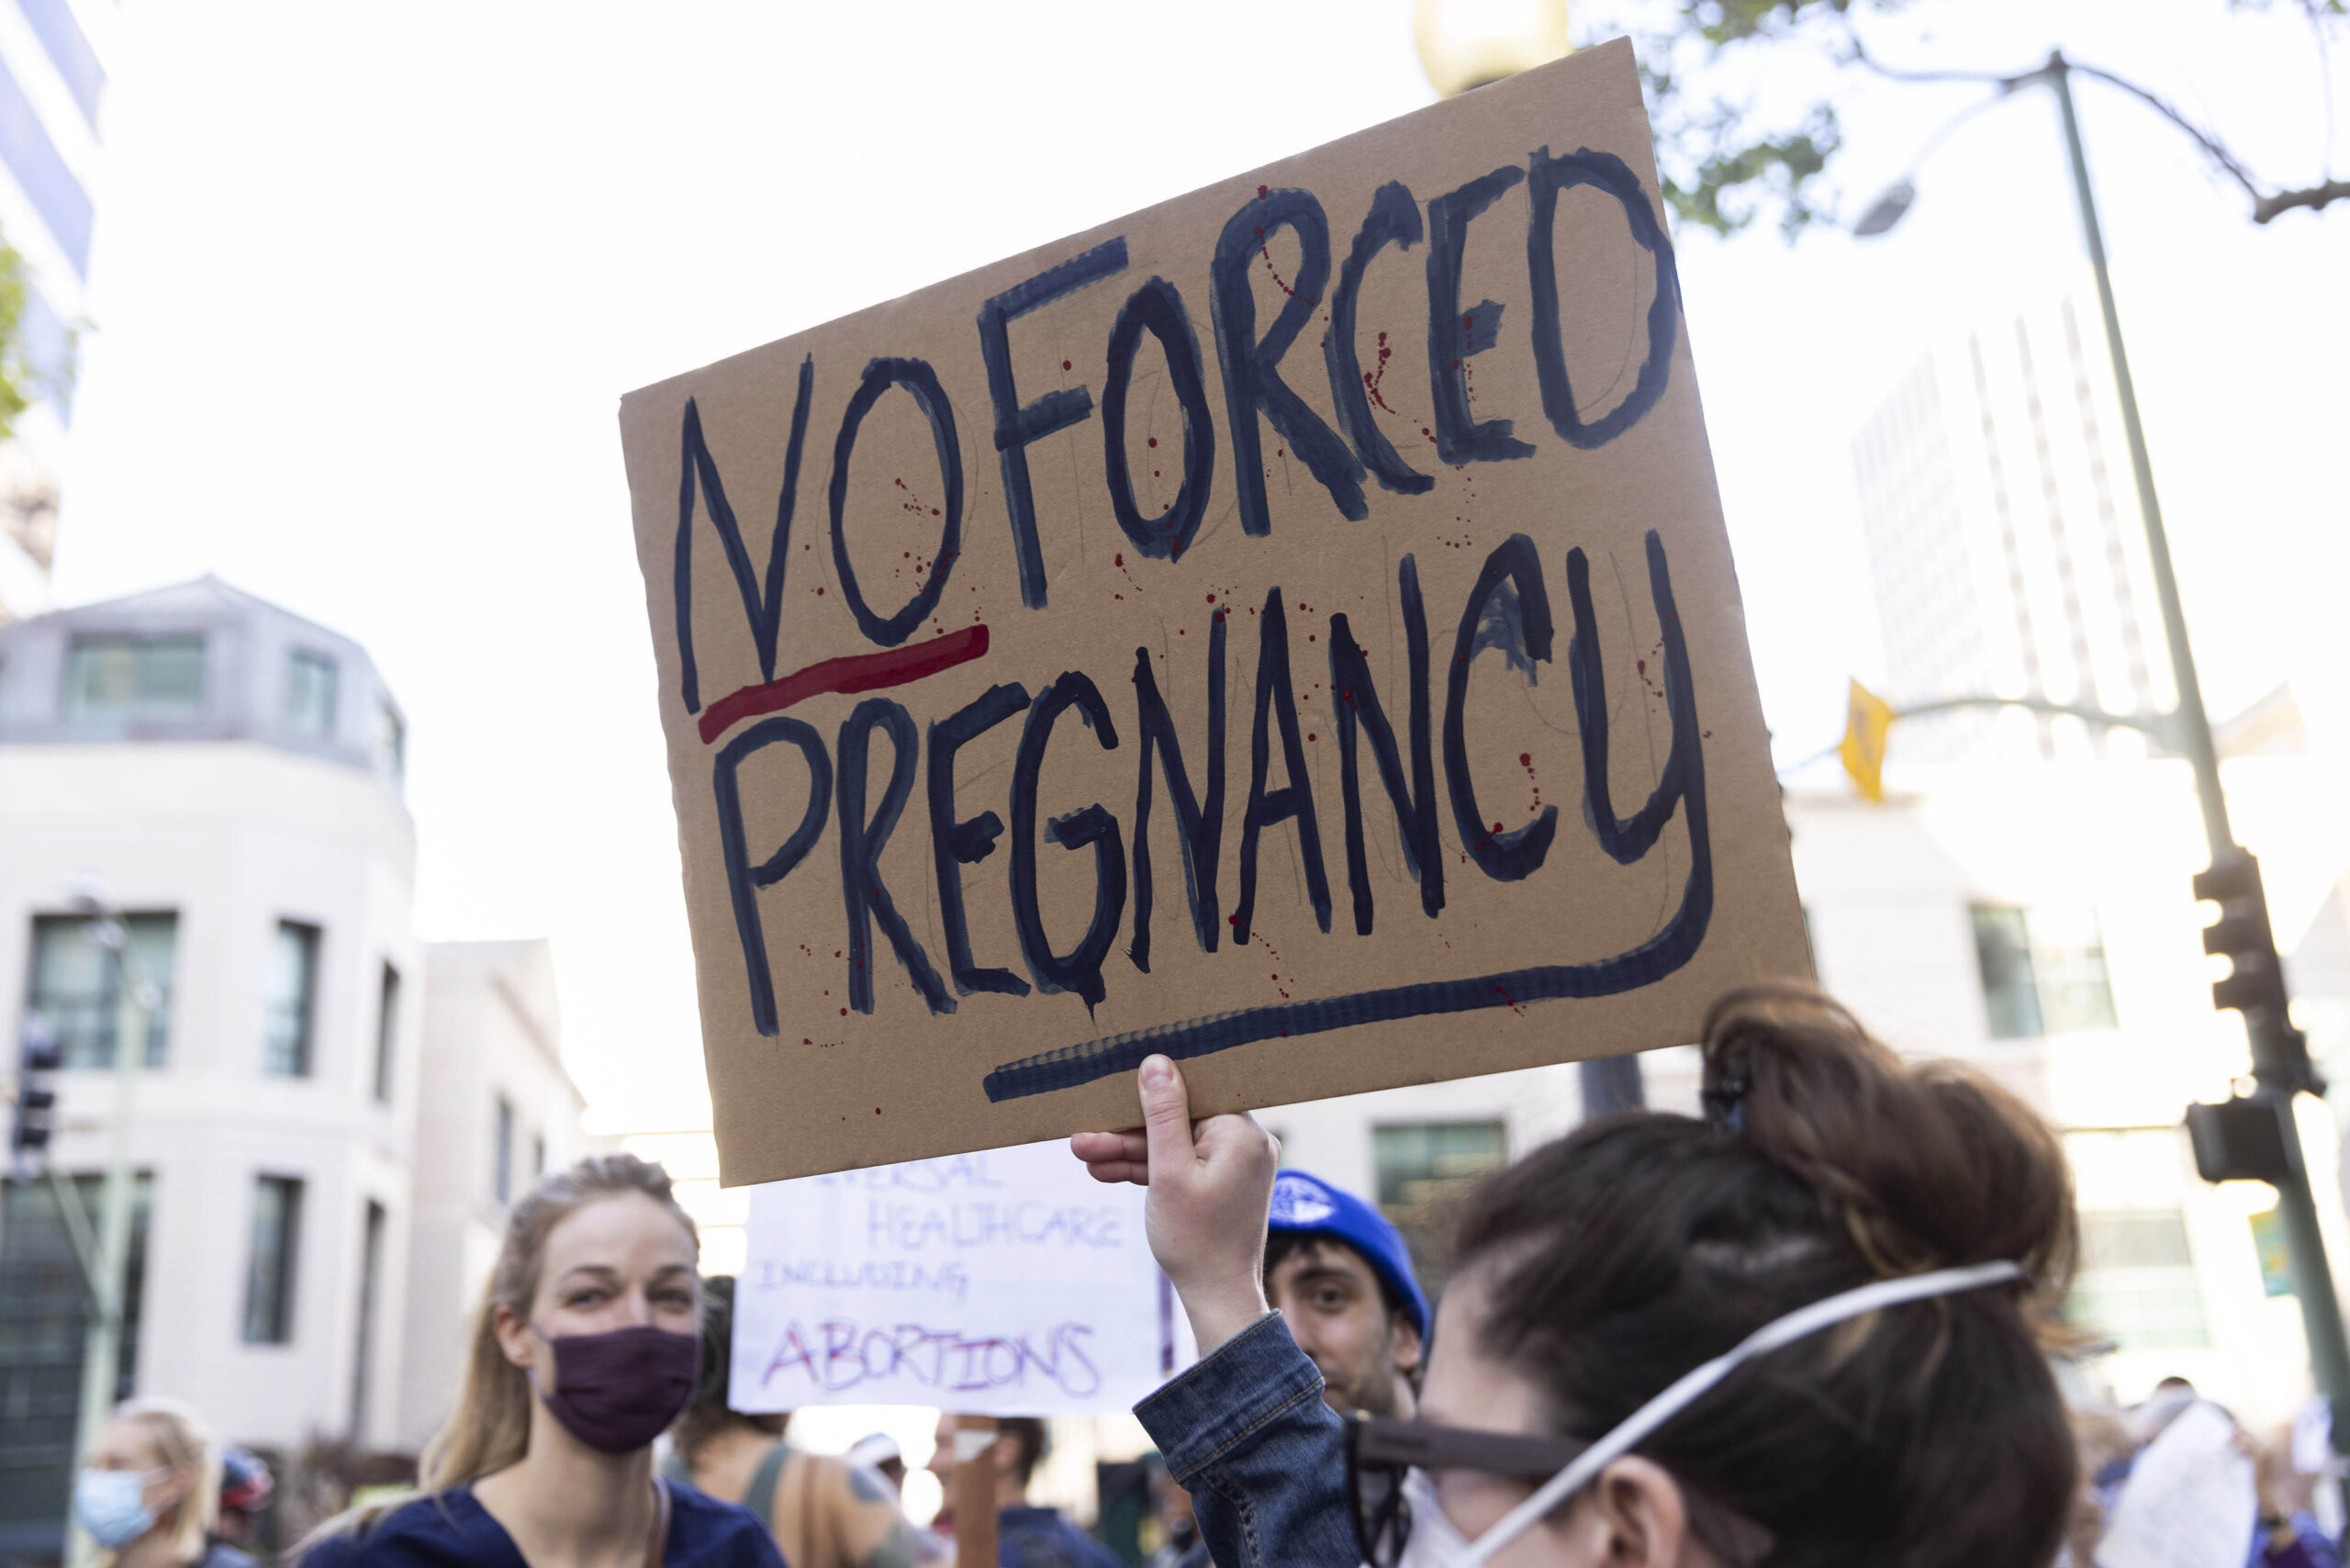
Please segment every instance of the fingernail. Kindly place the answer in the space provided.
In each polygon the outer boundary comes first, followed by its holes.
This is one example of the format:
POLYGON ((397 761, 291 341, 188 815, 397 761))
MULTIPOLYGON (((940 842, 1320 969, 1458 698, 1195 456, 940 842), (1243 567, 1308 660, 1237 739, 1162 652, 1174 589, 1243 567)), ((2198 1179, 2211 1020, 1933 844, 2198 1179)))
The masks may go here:
POLYGON ((1174 1068, 1170 1059, 1163 1056, 1155 1055, 1144 1060, 1139 1070, 1140 1081, 1145 1089, 1164 1089, 1173 1081, 1174 1068))

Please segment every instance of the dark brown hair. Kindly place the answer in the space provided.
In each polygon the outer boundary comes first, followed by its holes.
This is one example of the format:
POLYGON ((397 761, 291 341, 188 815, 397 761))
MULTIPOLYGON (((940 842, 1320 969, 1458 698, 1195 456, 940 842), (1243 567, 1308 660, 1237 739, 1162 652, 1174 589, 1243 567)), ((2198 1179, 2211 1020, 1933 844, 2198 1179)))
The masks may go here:
POLYGON ((1012 1465, 1012 1473, 1024 1488, 1030 1483, 1035 1467, 1049 1449, 1048 1428, 1044 1418, 1030 1417, 1007 1417, 998 1418, 997 1428, 999 1435, 1013 1437, 1019 1445, 1020 1456, 1012 1465))
POLYGON ((1762 987, 1725 996, 1707 1017, 1704 1043, 1707 1121, 1643 1112, 1592 1123, 1494 1176, 1469 1203, 1458 1241, 1462 1271, 1488 1291, 1480 1349, 1534 1382, 1563 1435, 1595 1440, 1683 1374, 1785 1313, 1873 1280, 2008 1259, 2022 1264, 2031 1282, 1916 1302, 1853 1320, 1751 1361, 1637 1446, 1696 1495, 1769 1531, 1769 1568, 1868 1562, 1880 1568, 2047 1562, 2058 1548, 2076 1483, 2074 1443, 2045 1352, 2077 1249, 2069 1177, 2057 1139, 2025 1105, 1981 1076, 1952 1063, 1905 1064, 1830 999, 1801 987, 1762 987))

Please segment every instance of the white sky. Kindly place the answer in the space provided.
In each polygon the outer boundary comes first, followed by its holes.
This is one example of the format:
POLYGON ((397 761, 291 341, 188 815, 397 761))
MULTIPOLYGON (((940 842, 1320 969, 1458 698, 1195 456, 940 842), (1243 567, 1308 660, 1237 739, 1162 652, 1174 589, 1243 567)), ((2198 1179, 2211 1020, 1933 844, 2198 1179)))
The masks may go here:
MULTIPOLYGON (((421 834, 417 918, 429 938, 549 935, 556 944, 568 1054, 602 1126, 641 1129, 706 1125, 689 955, 614 409, 621 392, 1407 111, 1430 99, 1411 51, 1408 0, 882 4, 132 4, 121 17, 85 354, 56 573, 65 600, 97 599, 210 571, 364 641, 411 716, 409 798, 421 834)), ((2035 92, 1979 117, 1925 164, 1912 218, 1889 239, 1678 236, 1685 301, 1766 703, 1783 758, 1811 753, 1841 732, 1844 677, 1877 667, 1847 453, 1852 431, 1937 331, 2070 282, 2080 253, 2053 103, 2035 92)), ((2107 89, 2077 85, 2130 344, 2212 709, 2230 712, 2286 677, 2340 678, 2350 416, 2350 206, 2256 230, 2175 133, 2107 89)), ((2317 177, 2325 124, 2307 33, 2214 0, 1923 0, 1883 47, 1904 59, 2023 68, 2051 48, 2141 77, 2221 126, 2255 166, 2299 185, 2317 177)), ((1881 87, 1846 101, 1844 183, 1861 206, 1975 89, 1881 87)), ((1755 90, 1802 92, 1785 71, 1755 90)))

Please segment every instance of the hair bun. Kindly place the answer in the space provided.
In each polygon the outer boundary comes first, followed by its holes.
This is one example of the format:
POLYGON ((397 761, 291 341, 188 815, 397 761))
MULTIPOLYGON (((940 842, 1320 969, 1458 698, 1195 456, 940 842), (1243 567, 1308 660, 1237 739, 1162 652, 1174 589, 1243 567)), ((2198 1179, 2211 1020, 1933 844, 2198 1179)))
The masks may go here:
POLYGON ((1908 1062, 1873 1037, 1843 1006, 1809 987, 1782 984, 1744 989, 1723 996, 1709 1012, 1705 1029, 1705 1087, 1709 1111, 1729 1106, 1740 1137, 1808 1185, 1873 1271, 1886 1277, 2001 1260, 2018 1261, 2031 1277, 2033 1299, 2051 1309, 2069 1284, 2078 1248, 2069 1171, 2059 1142, 2045 1123, 2016 1096, 1972 1068, 1951 1061, 1908 1062))

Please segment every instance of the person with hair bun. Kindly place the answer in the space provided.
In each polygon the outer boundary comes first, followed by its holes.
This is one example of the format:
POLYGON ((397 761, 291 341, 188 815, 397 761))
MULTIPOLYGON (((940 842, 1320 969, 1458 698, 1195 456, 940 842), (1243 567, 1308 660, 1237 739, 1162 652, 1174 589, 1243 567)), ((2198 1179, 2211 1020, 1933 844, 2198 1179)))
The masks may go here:
POLYGON ((534 1568, 783 1568, 774 1540, 749 1512, 656 1476, 652 1444, 688 1403, 699 1357, 699 1238, 661 1167, 626 1154, 603 1154, 544 1177, 513 1210, 476 1321, 457 1408, 420 1456, 420 1496, 387 1508, 361 1509, 329 1523, 297 1551, 306 1568, 413 1568, 458 1563, 534 1568))
POLYGON ((195 1410, 173 1400, 149 1397, 124 1402, 95 1436, 72 1490, 73 1518, 98 1545, 109 1568, 253 1568, 252 1558, 212 1540, 219 1477, 219 1452, 195 1410))
POLYGON ((1704 1119, 1640 1111, 1590 1123, 1486 1179, 1463 1211, 1416 1421, 1345 1421, 1325 1406, 1314 1369, 1265 1304, 1259 1244, 1274 1175, 1275 1146, 1245 1114, 1191 1122, 1181 1073, 1163 1057, 1141 1066, 1144 1128, 1072 1140, 1097 1180, 1147 1182, 1148 1238, 1190 1315, 1203 1360, 1138 1407, 1224 1568, 1463 1565, 1643 1568, 1950 1568, 2049 1564, 2061 1547, 2076 1483, 2073 1438, 2047 1355, 2066 1338, 2053 1316, 2075 1266, 2076 1229, 2068 1173, 2054 1135, 2012 1095, 1960 1066, 1904 1063, 1833 1002, 1807 988, 1774 985, 1723 997, 1704 1028, 1704 1119))

